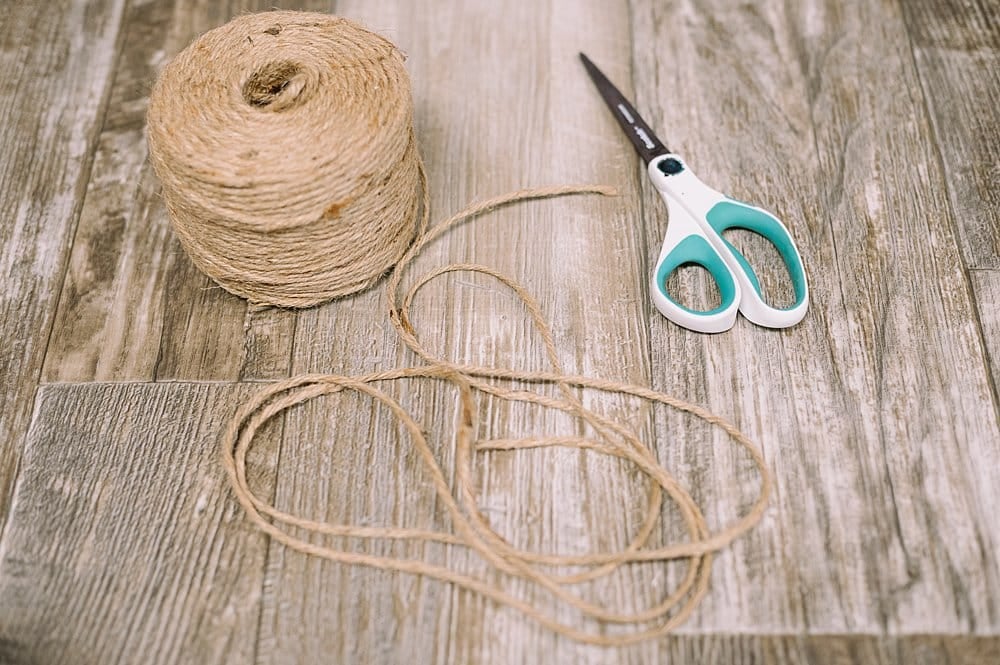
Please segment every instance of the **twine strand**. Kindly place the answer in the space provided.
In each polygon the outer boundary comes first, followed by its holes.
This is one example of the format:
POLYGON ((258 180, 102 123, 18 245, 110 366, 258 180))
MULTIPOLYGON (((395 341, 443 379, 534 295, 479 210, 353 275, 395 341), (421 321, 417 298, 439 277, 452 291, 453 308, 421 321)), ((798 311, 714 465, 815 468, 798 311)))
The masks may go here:
POLYGON ((190 259, 225 289, 248 300, 251 306, 309 307, 369 287, 385 276, 387 315, 401 342, 421 364, 356 376, 308 374, 272 383, 242 405, 228 424, 221 441, 222 462, 234 494, 253 526, 290 549, 336 562, 414 574, 449 583, 516 610, 553 632, 590 645, 621 646, 662 636, 686 620, 707 592, 713 555, 760 522, 772 485, 761 451, 731 424, 698 406, 643 386, 567 373, 560 362, 552 332, 536 299, 518 281, 487 266, 458 262, 429 271, 402 291, 402 280, 416 257, 443 234, 496 208, 528 200, 583 194, 613 195, 614 189, 597 186, 562 186, 521 190, 477 203, 430 227, 429 190, 413 129, 411 96, 403 55, 391 42, 346 19, 316 13, 276 11, 242 16, 200 37, 166 67, 152 90, 148 114, 148 142, 173 227, 190 259), (379 403, 397 418, 431 483, 448 525, 446 530, 340 524, 308 519, 282 510, 253 491, 248 480, 248 454, 262 425, 299 404, 351 390, 379 403), (621 550, 572 554, 535 552, 516 547, 495 530, 479 506, 474 470, 478 456, 488 451, 523 451, 556 446, 614 458, 631 464, 649 480, 645 514, 621 550), (623 396, 685 412, 724 432, 753 462, 761 478, 757 497, 743 515, 716 530, 710 529, 699 506, 631 426, 584 406, 583 391, 623 396), (420 339, 410 317, 417 293, 436 279, 458 271, 483 275, 517 295, 542 342, 548 370, 519 370, 454 362, 432 353, 420 339), (401 380, 438 381, 456 388, 460 416, 454 435, 454 479, 450 483, 419 423, 384 387, 401 380), (590 600, 573 587, 607 577, 628 564, 683 561, 687 568, 673 590, 647 608, 624 612, 590 600), (587 425, 587 436, 544 435, 481 441, 476 429, 484 398, 560 411, 587 425), (330 545, 330 537, 433 543, 472 551, 496 573, 488 579, 422 560, 350 551, 330 545), (560 619, 506 590, 503 581, 519 580, 575 612, 572 619, 560 619), (651 543, 668 498, 688 533, 684 542, 651 543))
MULTIPOLYGON (((552 334, 535 299, 517 281, 487 267, 463 263, 443 266, 424 274, 401 296, 400 285, 407 268, 428 244, 456 226, 499 206, 526 200, 589 193, 612 195, 610 188, 573 186, 523 190, 476 204, 422 233, 390 274, 386 287, 390 321, 404 345, 425 364, 358 376, 317 374, 300 376, 268 386, 240 409, 228 426, 222 441, 223 460, 236 496, 251 522, 273 539, 294 550, 333 561, 415 574, 456 585, 519 611, 554 632, 580 642, 603 646, 622 646, 662 636, 687 619, 707 592, 712 556, 761 520, 771 489, 771 479, 759 449, 731 424, 698 406, 642 386, 565 373, 560 365, 552 334), (305 519, 281 510, 253 493, 247 478, 247 453, 260 426, 296 404, 351 389, 380 402, 400 421, 429 476, 454 532, 404 528, 343 525, 305 519), (558 446, 612 456, 632 463, 652 482, 646 512, 639 529, 622 551, 566 555, 531 552, 513 546, 492 528, 478 506, 473 467, 477 451, 526 449, 558 446), (749 455, 762 479, 758 495, 745 514, 719 530, 710 531, 701 510, 685 490, 630 428, 584 406, 573 393, 574 388, 621 394, 684 411, 722 430, 749 455), (522 301, 543 342, 552 371, 527 371, 457 363, 435 356, 420 342, 409 315, 416 292, 438 277, 453 272, 477 272, 498 280, 522 301), (433 542, 469 548, 499 572, 537 586, 587 619, 629 626, 630 632, 589 631, 547 615, 537 607, 480 578, 424 561, 354 552, 312 542, 291 532, 292 527, 327 536, 433 542), (462 418, 455 435, 455 488, 450 485, 418 422, 378 384, 403 379, 433 379, 450 383, 458 389, 462 418), (567 587, 606 576, 626 564, 687 559, 688 570, 675 589, 655 605, 633 613, 613 611, 572 593, 567 587), (477 440, 474 415, 480 411, 474 396, 477 392, 504 400, 530 403, 568 413, 590 424, 600 438, 542 436, 524 439, 477 440), (690 539, 684 543, 646 547, 660 517, 663 492, 677 505, 690 539), (562 397, 498 385, 497 381, 555 385, 562 397), (590 571, 560 575, 543 569, 556 566, 590 566, 590 571)), ((427 229, 427 205, 418 228, 427 229)), ((426 205, 427 188, 421 167, 423 198, 426 205)))

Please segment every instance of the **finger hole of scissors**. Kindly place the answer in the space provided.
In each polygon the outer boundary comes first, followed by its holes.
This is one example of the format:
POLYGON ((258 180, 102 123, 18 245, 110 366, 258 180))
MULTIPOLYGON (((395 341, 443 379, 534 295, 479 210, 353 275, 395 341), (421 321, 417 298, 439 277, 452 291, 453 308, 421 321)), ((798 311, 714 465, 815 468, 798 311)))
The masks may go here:
POLYGON ((690 310, 697 312, 708 312, 718 308, 723 304, 719 286, 709 270, 699 264, 693 262, 681 264, 666 277, 665 291, 674 302, 690 310))
POLYGON ((782 256, 775 245, 765 237, 753 231, 741 228, 732 228, 724 231, 722 235, 736 255, 744 261, 744 269, 751 281, 759 286, 758 291, 763 301, 772 307, 779 309, 790 307, 796 303, 796 296, 791 274, 782 256))

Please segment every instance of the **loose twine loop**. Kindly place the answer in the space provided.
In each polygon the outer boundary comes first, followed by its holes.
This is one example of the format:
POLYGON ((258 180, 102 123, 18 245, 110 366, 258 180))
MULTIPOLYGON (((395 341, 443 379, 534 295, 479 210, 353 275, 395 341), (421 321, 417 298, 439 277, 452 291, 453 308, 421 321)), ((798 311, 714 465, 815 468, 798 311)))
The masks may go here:
POLYGON ((222 443, 222 457, 235 493, 252 523, 274 539, 293 549, 338 562, 416 574, 458 585, 519 611, 554 632, 584 643, 616 647, 662 636, 684 621, 707 592, 712 555, 752 528, 763 517, 772 482, 760 450, 732 424, 698 406, 643 386, 565 373, 559 361, 552 333, 536 300, 517 281, 490 268, 472 264, 450 264, 425 273, 401 297, 400 284, 407 267, 426 246, 453 227, 498 206, 533 199, 585 193, 614 194, 611 188, 570 186, 523 190, 476 204, 428 230, 427 186, 419 238, 390 273, 386 289, 390 320, 404 345, 425 364, 358 376, 315 374, 299 376, 270 385, 241 407, 227 427, 222 443), (268 421, 294 405, 346 390, 356 391, 382 403, 398 418, 428 473, 453 528, 453 533, 407 528, 365 527, 310 520, 282 511, 253 492, 247 478, 247 455, 257 431, 268 421), (546 554, 516 548, 493 529, 479 507, 472 465, 478 451, 540 448, 555 446, 582 449, 628 461, 652 481, 645 518, 627 547, 620 551, 572 555, 546 554), (722 529, 711 532, 698 505, 631 428, 584 406, 573 389, 589 389, 635 397, 684 411, 722 430, 748 453, 762 478, 758 496, 745 514, 722 529), (431 354, 419 340, 408 315, 417 292, 437 277, 453 272, 476 272, 492 277, 519 296, 544 344, 551 371, 529 371, 455 363, 431 354), (434 542, 470 548, 497 570, 536 585, 583 615, 606 623, 653 626, 622 633, 591 632, 548 616, 529 603, 481 579, 423 561, 360 553, 319 545, 291 533, 290 527, 328 536, 434 542), (452 383, 459 390, 461 414, 455 437, 455 490, 450 485, 419 423, 378 384, 406 378, 438 379, 452 383), (677 588, 654 606, 630 614, 607 609, 572 593, 567 587, 607 576, 624 565, 641 562, 662 562, 687 558, 689 569, 677 588), (587 422, 599 437, 545 436, 523 439, 483 440, 476 437, 477 392, 507 401, 529 403, 562 411, 587 422), (664 491, 679 510, 690 538, 688 542, 645 548, 661 515, 664 491), (561 398, 502 385, 502 381, 556 385, 561 398), (584 572, 561 575, 543 569, 555 566, 587 567, 584 572))
MULTIPOLYGON (((403 294, 402 276, 421 251, 452 228, 497 207, 527 200, 575 194, 614 194, 607 186, 569 186, 522 190, 478 203, 431 227, 428 185, 413 139, 408 91, 379 89, 395 103, 404 100, 406 116, 401 122, 391 111, 378 116, 385 132, 406 140, 403 156, 368 150, 366 140, 387 149, 382 130, 355 123, 350 131, 365 134, 329 151, 337 155, 290 166, 279 151, 266 153, 277 162, 263 170, 247 167, 240 154, 256 151, 285 119, 220 138, 217 122, 233 118, 213 108, 187 108, 194 97, 216 104, 257 104, 269 117, 302 112, 316 99, 353 108, 354 102, 316 89, 328 79, 322 68, 338 68, 325 43, 334 40, 359 70, 375 70, 374 78, 359 76, 353 85, 403 85, 405 73, 383 78, 386 63, 402 63, 390 43, 340 18, 296 12, 273 12, 242 17, 202 37, 178 58, 182 70, 201 77, 195 88, 225 87, 225 91, 179 92, 175 64, 169 66, 154 90, 149 117, 151 152, 177 232, 196 264, 226 288, 258 302, 300 307, 362 288, 391 268, 386 284, 389 319, 403 343, 423 364, 358 376, 309 374, 270 384, 238 409, 222 437, 222 460, 235 495, 253 525, 291 549, 337 562, 416 574, 453 584, 515 609, 554 632, 591 645, 620 646, 662 636, 684 621, 707 592, 713 555, 761 520, 772 485, 761 451, 730 423, 695 405, 641 386, 565 373, 540 305, 517 281, 490 268, 473 264, 448 264, 422 276, 403 294), (283 511, 253 491, 247 479, 247 455, 261 426, 285 411, 311 399, 353 390, 383 404, 398 419, 427 472, 452 529, 448 531, 350 525, 311 520, 283 511), (473 466, 480 451, 517 450, 557 446, 589 451, 628 461, 651 480, 647 509, 639 528, 623 550, 573 555, 532 552, 514 546, 492 528, 479 507, 473 466), (633 397, 686 412, 720 429, 748 453, 762 479, 757 497, 743 516, 713 532, 690 494, 658 461, 632 428, 583 405, 576 393, 585 389, 633 397), (416 293, 437 277, 462 270, 489 276, 518 295, 542 340, 551 370, 529 371, 456 363, 430 353, 419 339, 409 317, 416 293), (531 584, 601 625, 589 630, 554 617, 485 579, 421 560, 355 552, 309 541, 291 530, 309 535, 430 542, 471 549, 495 570, 531 584), (455 433, 455 474, 452 488, 421 425, 381 385, 403 379, 429 379, 447 382, 458 389, 460 418, 455 433), (606 608, 572 591, 575 585, 600 579, 631 563, 687 560, 688 570, 676 588, 653 606, 632 613, 606 608), (587 424, 596 435, 484 440, 476 436, 477 394, 567 412, 587 424), (255 36, 298 36, 293 51, 281 42, 263 58, 236 65, 216 52, 255 36), (664 492, 680 513, 689 537, 685 543, 649 545, 663 508, 664 492), (349 263, 368 256, 343 242, 382 245, 363 270, 349 263), (322 252, 343 250, 326 276, 322 252), (213 154, 193 156, 186 152, 198 146, 216 146, 213 154), (524 387, 555 386, 558 397, 524 387), (302 281, 295 276, 296 261, 309 267, 302 281), (564 566, 583 568, 579 573, 552 572, 564 566), (625 632, 605 630, 604 624, 625 625, 625 632)), ((289 121, 307 156, 313 143, 326 145, 318 126, 296 127, 289 121)))

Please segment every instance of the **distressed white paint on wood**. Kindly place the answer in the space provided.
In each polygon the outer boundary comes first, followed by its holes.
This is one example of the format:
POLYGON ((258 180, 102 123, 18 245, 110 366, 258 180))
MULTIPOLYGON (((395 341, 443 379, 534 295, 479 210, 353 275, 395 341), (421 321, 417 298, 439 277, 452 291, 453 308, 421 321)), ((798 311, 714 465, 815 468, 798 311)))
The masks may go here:
POLYGON ((966 2, 955 0, 908 0, 901 4, 907 23, 916 63, 947 179, 948 192, 964 255, 970 268, 1000 268, 1000 158, 1000 119, 996 110, 1000 105, 1000 25, 996 3, 985 0, 966 2))
POLYGON ((934 136, 944 169, 953 218, 958 228, 966 265, 969 269, 973 296, 977 303, 984 340, 992 366, 995 392, 1000 374, 1000 358, 997 354, 996 295, 994 274, 1000 265, 1000 194, 997 185, 1000 180, 1000 115, 996 110, 1000 105, 1000 31, 995 8, 984 2, 923 2, 911 0, 902 4, 925 100, 931 115, 934 136))
POLYGON ((977 304, 986 352, 991 364, 994 386, 1000 386, 1000 271, 990 270, 974 270, 970 272, 972 289, 977 304))

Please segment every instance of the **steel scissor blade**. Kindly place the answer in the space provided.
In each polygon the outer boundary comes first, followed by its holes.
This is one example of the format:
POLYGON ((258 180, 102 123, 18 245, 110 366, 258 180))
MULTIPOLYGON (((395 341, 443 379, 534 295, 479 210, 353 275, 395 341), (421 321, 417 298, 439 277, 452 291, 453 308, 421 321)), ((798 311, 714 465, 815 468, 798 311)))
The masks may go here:
POLYGON ((634 107, 585 54, 579 53, 580 57, 587 71, 613 115, 633 144, 646 165, 654 158, 670 152, 641 117, 634 107))

